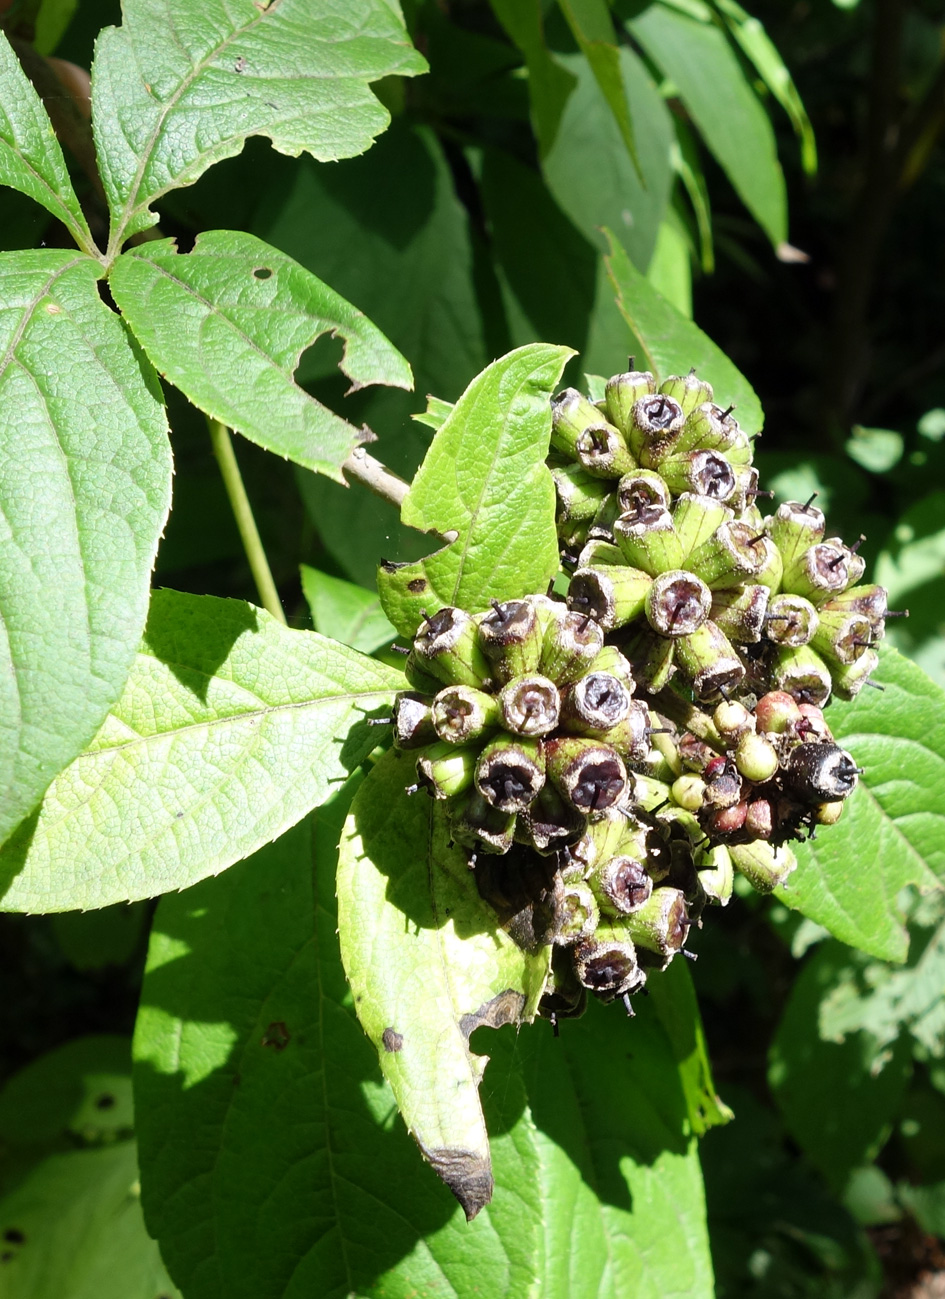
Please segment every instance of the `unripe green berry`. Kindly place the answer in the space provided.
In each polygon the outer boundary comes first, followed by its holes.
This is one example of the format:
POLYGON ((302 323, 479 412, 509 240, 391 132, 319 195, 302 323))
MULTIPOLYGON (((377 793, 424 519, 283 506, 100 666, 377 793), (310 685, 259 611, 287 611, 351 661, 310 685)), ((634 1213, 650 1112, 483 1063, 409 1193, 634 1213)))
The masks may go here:
POLYGON ((777 772, 779 764, 777 750, 764 736, 747 730, 740 738, 735 749, 735 763, 739 772, 745 779, 757 784, 763 783, 771 779, 777 772))
POLYGON ((869 680, 876 669, 879 661, 876 652, 870 649, 862 650, 858 660, 847 666, 839 666, 834 673, 833 681, 836 694, 840 699, 849 700, 855 698, 864 684, 869 680))
POLYGON ((504 856, 512 847, 516 825, 516 814, 504 813, 487 802, 475 788, 471 787, 450 800, 449 811, 451 835, 457 843, 504 856))
POLYGON ((602 915, 615 916, 631 914, 645 904, 653 889, 653 880, 648 874, 643 862, 625 853, 606 859, 593 869, 588 878, 588 883, 595 895, 602 915))
POLYGON ((776 848, 766 841, 759 841, 754 843, 741 845, 730 845, 729 850, 734 866, 758 892, 768 893, 783 885, 789 875, 796 867, 796 860, 792 852, 785 846, 776 848))
POLYGON ((779 507, 776 513, 768 522, 768 530, 772 540, 780 551, 785 569, 790 568, 810 547, 820 542, 824 536, 825 522, 823 513, 811 504, 803 505, 797 502, 786 502, 779 507))
POLYGON ((562 604, 549 602, 549 614, 544 635, 539 667, 540 672, 561 687, 584 675, 603 647, 604 635, 601 624, 585 609, 575 613, 562 604))
POLYGON ((592 404, 585 396, 573 388, 566 388, 552 399, 552 421, 551 446, 576 460, 578 438, 590 427, 610 427, 599 409, 592 404))
POLYGON ((592 890, 588 885, 578 882, 573 882, 564 886, 558 903, 556 932, 554 940, 557 945, 572 945, 590 937, 597 927, 600 917, 599 906, 592 890))
POLYGON ((618 478, 634 469, 637 462, 628 449, 623 437, 617 429, 608 424, 601 423, 587 427, 577 438, 575 448, 576 457, 587 472, 602 479, 618 478))
POLYGON ((735 701, 724 700, 714 709, 713 722, 726 747, 733 747, 744 734, 756 731, 756 721, 754 715, 742 704, 735 701))
POLYGON ((729 501, 736 489, 736 477, 733 468, 720 453, 709 450, 693 450, 665 457, 660 464, 660 472, 673 494, 692 493, 703 495, 723 503, 729 501))
POLYGON ((703 807, 706 787, 705 782, 701 777, 692 773, 680 775, 671 787, 672 797, 679 806, 688 811, 695 813, 699 812, 703 807))
POLYGON ((758 731, 762 733, 782 734, 794 730, 802 715, 798 703, 792 695, 784 691, 771 691, 758 700, 755 710, 755 718, 758 731))
POLYGON ((630 450, 641 465, 647 468, 658 469, 661 459, 671 453, 682 429, 685 419, 681 406, 671 397, 660 394, 640 398, 634 405, 631 412, 631 424, 627 434, 630 450))
POLYGON ((822 708, 829 697, 831 690, 831 675, 823 660, 811 646, 779 647, 770 668, 770 682, 775 689, 789 693, 799 702, 810 703, 822 708))
POLYGON ((732 897, 734 880, 734 869, 728 848, 724 845, 718 845, 701 853, 696 863, 699 882, 707 899, 720 906, 726 906, 732 897))
POLYGON ((655 471, 638 469, 622 477, 617 487, 616 495, 619 515, 629 516, 627 522, 645 522, 654 511, 659 512, 670 507, 670 493, 664 479, 655 471))

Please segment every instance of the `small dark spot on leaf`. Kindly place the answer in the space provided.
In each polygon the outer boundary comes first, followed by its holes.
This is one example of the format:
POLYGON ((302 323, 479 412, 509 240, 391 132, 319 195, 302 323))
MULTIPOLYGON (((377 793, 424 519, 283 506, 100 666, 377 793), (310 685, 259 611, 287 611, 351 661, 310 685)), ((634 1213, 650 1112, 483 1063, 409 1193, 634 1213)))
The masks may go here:
POLYGON ((3 1238, 7 1243, 19 1245, 25 1243, 25 1234, 20 1230, 14 1227, 10 1227, 4 1233, 3 1238))
POLYGON ((233 1086, 239 1086, 241 1083, 241 1074, 234 1074, 232 1081, 233 1086))
POLYGON ((183 817, 184 813, 180 810, 176 815, 175 819, 180 819, 183 817))
POLYGON ((392 1027, 386 1027, 382 1035, 382 1043, 385 1049, 389 1053, 399 1052, 403 1046, 403 1036, 392 1027))
POLYGON ((278 111, 278 106, 273 103, 269 101, 264 101, 268 107, 274 111, 278 111))
POLYGON ((263 1047, 271 1047, 277 1051, 283 1051, 290 1041, 290 1034, 284 1021, 270 1023, 260 1042, 263 1047))
POLYGON ((0 1263, 5 1263, 11 1261, 14 1257, 14 1251, 6 1250, 0 1253, 0 1263))
POLYGON ((238 75, 245 71, 247 65, 245 56, 239 56, 234 63, 234 70, 238 75))
POLYGON ((272 271, 270 268, 262 267, 258 267, 254 269, 253 274, 256 279, 262 281, 268 280, 272 275, 272 271))
POLYGON ((427 580, 421 577, 412 580, 407 584, 407 588, 411 593, 418 594, 424 592, 427 588, 427 580))
POLYGON ((111 1094, 107 1093, 103 1093, 96 1098, 95 1103, 95 1107, 100 1110, 108 1110, 114 1107, 116 1103, 116 1098, 111 1094))

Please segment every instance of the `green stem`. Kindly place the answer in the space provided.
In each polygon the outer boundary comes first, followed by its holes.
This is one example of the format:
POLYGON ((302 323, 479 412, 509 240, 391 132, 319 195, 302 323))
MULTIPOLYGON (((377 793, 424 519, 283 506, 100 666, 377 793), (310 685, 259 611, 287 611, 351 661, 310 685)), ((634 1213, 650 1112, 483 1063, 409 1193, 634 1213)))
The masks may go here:
POLYGON ((208 427, 213 448, 262 606, 269 613, 285 625, 287 621, 282 607, 239 469, 229 430, 224 424, 208 417, 208 427))

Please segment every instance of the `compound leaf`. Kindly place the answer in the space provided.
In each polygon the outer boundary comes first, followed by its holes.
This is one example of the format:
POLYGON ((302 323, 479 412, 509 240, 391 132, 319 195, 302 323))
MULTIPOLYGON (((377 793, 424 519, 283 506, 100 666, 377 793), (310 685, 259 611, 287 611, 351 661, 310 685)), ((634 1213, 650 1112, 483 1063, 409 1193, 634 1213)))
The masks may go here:
POLYGON ((686 373, 692 367, 714 386, 716 399, 735 406, 740 425, 750 434, 761 431, 763 415, 759 401, 750 384, 719 348, 690 320, 685 317, 660 294, 634 266, 624 249, 613 234, 606 232, 610 245, 610 255, 606 260, 611 281, 617 294, 617 305, 640 344, 636 364, 645 366, 661 377, 674 373, 686 373))
POLYGON ((289 630, 261 611, 240 601, 159 591, 154 596, 145 639, 122 696, 91 745, 52 785, 38 814, 16 832, 0 854, 0 886, 5 888, 2 907, 37 912, 99 907, 182 888, 226 867, 281 833, 330 794, 376 743, 363 715, 387 703, 403 680, 401 673, 314 633, 289 630))
POLYGON ((341 480, 340 466, 360 439, 360 432, 298 388, 293 376, 303 350, 327 332, 347 340, 341 368, 352 381, 352 390, 376 383, 412 388, 411 368, 375 326, 355 308, 299 264, 249 233, 213 230, 200 236, 190 254, 178 255, 173 239, 147 243, 117 258, 108 281, 114 297, 153 364, 201 410, 269 450, 341 480))
POLYGON ((851 704, 832 703, 827 717, 838 741, 851 752, 864 771, 839 823, 814 841, 796 847, 799 866, 779 895, 784 903, 828 928, 839 939, 885 960, 904 961, 909 943, 897 904, 897 895, 908 884, 933 885, 945 883, 945 693, 909 660, 889 648, 883 651, 875 680, 885 687, 884 691, 864 690, 851 704))
POLYGON ((195 6, 190 0, 125 0, 122 26, 106 28, 98 38, 93 69, 93 127, 104 186, 112 217, 110 249, 113 255, 127 238, 157 221, 149 205, 170 189, 192 184, 214 163, 239 153, 248 135, 266 135, 279 152, 295 157, 305 150, 322 162, 362 154, 389 123, 389 115, 369 88, 369 83, 390 75, 413 76, 425 70, 425 61, 411 48, 398 6, 390 0, 206 0, 195 6))
POLYGON ((376 1050, 403 1117, 427 1160, 455 1194, 470 1220, 492 1197, 493 1177, 488 1138, 478 1091, 488 1057, 472 1053, 468 1035, 479 1025, 517 1024, 532 1019, 548 973, 548 947, 528 956, 497 924, 495 912, 481 899, 463 849, 453 845, 442 805, 424 797, 408 797, 403 790, 413 778, 409 756, 392 750, 374 769, 357 794, 340 846, 338 881, 338 917, 342 959, 354 994, 358 1017, 376 1050))
POLYGON ((80 247, 89 252, 94 250, 94 242, 71 183, 61 149, 43 105, 23 70, 6 36, 0 31, 0 183, 12 187, 33 198, 64 224, 80 247))
POLYGON ((458 539, 416 563, 383 566, 379 574, 380 601, 388 618, 402 634, 413 635, 423 615, 449 604, 472 610, 487 608, 491 598, 502 600, 544 589, 558 569, 554 485, 545 463, 551 426, 550 398, 572 351, 565 347, 532 343, 497 360, 473 380, 440 427, 402 505, 402 521, 422 531, 458 532, 458 539))
POLYGON ((0 255, 0 517, 0 707, 0 843, 31 812, 54 776, 89 742, 122 689, 139 641, 147 610, 149 579, 170 499, 171 457, 164 411, 156 379, 134 353, 120 321, 99 297, 100 263, 82 255, 49 249, 0 255))

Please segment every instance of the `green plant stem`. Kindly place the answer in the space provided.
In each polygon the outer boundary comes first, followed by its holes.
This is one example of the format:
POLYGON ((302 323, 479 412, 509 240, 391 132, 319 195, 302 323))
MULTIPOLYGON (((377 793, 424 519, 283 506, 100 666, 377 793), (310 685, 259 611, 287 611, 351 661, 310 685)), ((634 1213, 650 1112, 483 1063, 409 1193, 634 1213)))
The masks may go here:
POLYGON ((222 422, 207 418, 211 441, 262 606, 268 612, 286 626, 287 622, 255 521, 236 458, 229 429, 222 422))
POLYGON ((673 690, 667 688, 653 695, 648 702, 652 709, 683 729, 687 730, 720 753, 725 753, 725 748, 720 735, 710 717, 693 705, 675 694, 673 690))

